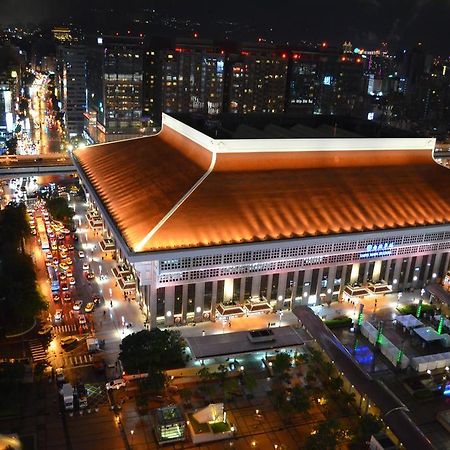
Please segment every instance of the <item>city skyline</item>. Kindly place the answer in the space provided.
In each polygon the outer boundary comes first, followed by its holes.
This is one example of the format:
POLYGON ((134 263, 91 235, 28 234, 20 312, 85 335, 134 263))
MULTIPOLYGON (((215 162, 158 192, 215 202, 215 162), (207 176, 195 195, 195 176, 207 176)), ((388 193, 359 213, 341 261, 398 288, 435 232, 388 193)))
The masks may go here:
POLYGON ((76 9, 66 0, 58 2, 52 0, 38 1, 25 0, 17 5, 11 0, 5 0, 0 8, 3 25, 9 24, 35 22, 53 23, 70 21, 84 26, 102 29, 106 24, 111 27, 118 26, 129 26, 134 30, 156 35, 161 32, 151 18, 164 18, 163 22, 171 28, 171 18, 179 19, 187 26, 175 29, 175 34, 182 36, 194 30, 206 38, 224 38, 235 33, 239 39, 259 36, 266 41, 295 44, 301 41, 329 41, 335 44, 348 40, 354 41, 356 45, 376 48, 383 42, 395 49, 421 42, 430 52, 446 54, 450 50, 446 36, 446 21, 450 13, 450 0, 404 0, 393 2, 386 0, 347 0, 339 3, 328 0, 320 0, 311 4, 287 1, 282 8, 270 1, 259 2, 257 6, 231 1, 226 6, 211 6, 210 2, 200 1, 187 4, 177 0, 166 2, 157 1, 149 2, 133 1, 125 6, 117 1, 91 3, 83 0, 77 3, 76 9), (146 15, 150 18, 150 24, 135 19, 146 15), (271 16, 271 23, 267 23, 267 16, 271 16))

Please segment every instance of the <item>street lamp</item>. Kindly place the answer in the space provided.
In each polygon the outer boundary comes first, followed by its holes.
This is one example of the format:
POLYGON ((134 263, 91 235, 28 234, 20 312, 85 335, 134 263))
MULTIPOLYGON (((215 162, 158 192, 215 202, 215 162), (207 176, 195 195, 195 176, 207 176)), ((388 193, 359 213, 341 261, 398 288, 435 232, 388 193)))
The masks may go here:
POLYGON ((133 444, 133 442, 134 430, 132 430, 134 429, 130 430, 131 438, 131 444, 133 444))
POLYGON ((280 310, 279 313, 279 327, 281 327, 281 322, 283 314, 283 311, 280 310))

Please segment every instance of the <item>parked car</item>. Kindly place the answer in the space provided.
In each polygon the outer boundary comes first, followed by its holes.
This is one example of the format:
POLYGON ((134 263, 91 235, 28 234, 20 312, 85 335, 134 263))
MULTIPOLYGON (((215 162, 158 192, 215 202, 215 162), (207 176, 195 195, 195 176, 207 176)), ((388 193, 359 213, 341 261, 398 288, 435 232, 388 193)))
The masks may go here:
POLYGON ((71 299, 71 296, 67 291, 64 295, 64 300, 65 302, 69 302, 73 299, 71 299))
POLYGON ((56 321, 60 321, 62 320, 63 312, 63 311, 59 309, 55 311, 54 320, 56 321))
POLYGON ((92 297, 92 303, 93 301, 94 305, 99 305, 101 301, 101 299, 100 295, 96 294, 92 297))
POLYGON ((54 293, 53 296, 53 301, 56 302, 60 302, 61 299, 59 294, 58 293, 54 293))
POLYGON ((69 284, 72 286, 76 284, 74 276, 73 278, 72 276, 69 280, 69 284))
POLYGON ((89 264, 86 262, 84 262, 82 267, 83 269, 83 271, 89 271, 89 264))
POLYGON ((114 389, 119 389, 126 386, 126 382, 124 379, 120 378, 119 378, 106 383, 106 388, 107 390, 114 389))
POLYGON ((85 256, 85 255, 84 251, 80 250, 78 253, 79 258, 84 258, 85 256))
POLYGON ((89 272, 86 274, 86 278, 90 281, 94 279, 95 278, 95 274, 93 272, 89 272))
POLYGON ((79 324, 81 325, 85 325, 87 323, 86 318, 84 314, 80 314, 79 317, 79 324))

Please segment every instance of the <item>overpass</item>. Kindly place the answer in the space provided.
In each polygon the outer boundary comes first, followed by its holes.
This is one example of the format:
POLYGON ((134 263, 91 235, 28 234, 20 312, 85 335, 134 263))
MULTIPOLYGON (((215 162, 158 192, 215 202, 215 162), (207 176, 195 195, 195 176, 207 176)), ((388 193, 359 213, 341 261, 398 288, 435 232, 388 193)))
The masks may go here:
POLYGON ((51 154, 49 155, 4 155, 0 156, 0 176, 27 176, 46 175, 51 174, 76 172, 76 169, 70 156, 65 154, 51 154))

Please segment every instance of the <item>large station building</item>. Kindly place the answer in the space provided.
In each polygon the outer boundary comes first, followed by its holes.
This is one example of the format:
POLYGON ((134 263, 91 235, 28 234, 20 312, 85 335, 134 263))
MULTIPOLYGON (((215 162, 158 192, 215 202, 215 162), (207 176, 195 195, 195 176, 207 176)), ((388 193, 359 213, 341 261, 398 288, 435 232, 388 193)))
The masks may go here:
POLYGON ((361 288, 366 294, 420 288, 446 274, 450 258, 450 173, 433 160, 434 138, 319 138, 217 139, 164 114, 162 131, 154 136, 88 147, 74 152, 74 160, 88 196, 91 223, 104 233, 106 249, 113 248, 124 275, 124 288, 135 292, 153 327, 244 314, 291 309, 297 305, 312 305, 337 300, 346 295, 360 295, 361 288))

